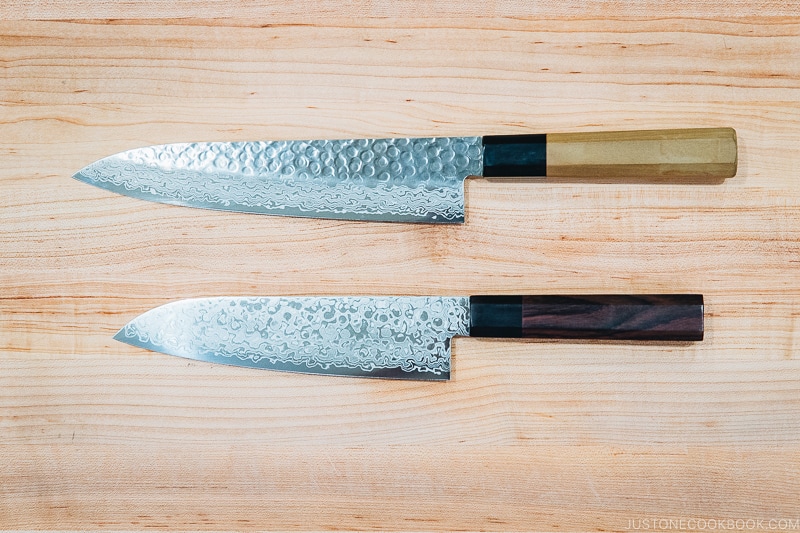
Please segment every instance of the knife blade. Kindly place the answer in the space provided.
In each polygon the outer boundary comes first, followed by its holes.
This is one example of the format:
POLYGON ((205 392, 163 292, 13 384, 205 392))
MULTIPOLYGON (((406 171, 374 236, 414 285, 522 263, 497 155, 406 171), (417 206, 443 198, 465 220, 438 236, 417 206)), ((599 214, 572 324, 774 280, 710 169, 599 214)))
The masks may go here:
POLYGON ((264 369, 333 375, 424 380, 445 380, 450 378, 452 338, 459 336, 509 338, 638 340, 645 341, 697 341, 703 338, 703 296, 695 294, 668 295, 462 296, 235 297, 199 298, 175 301, 150 310, 130 321, 114 336, 116 340, 141 348, 201 361, 264 369))
POLYGON ((83 182, 138 199, 176 205, 248 213, 353 220, 440 223, 462 223, 464 219, 464 180, 471 175, 492 178, 578 177, 605 178, 613 177, 726 178, 736 174, 737 158, 736 132, 730 128, 701 128, 695 129, 465 137, 409 138, 334 140, 180 143, 137 148, 106 157, 81 169, 73 177, 83 182))

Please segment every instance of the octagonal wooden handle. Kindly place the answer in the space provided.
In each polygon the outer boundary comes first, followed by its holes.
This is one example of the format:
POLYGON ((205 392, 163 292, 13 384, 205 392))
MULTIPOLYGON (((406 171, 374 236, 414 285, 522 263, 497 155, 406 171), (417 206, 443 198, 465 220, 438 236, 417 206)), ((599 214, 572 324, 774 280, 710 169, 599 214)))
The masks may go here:
POLYGON ((561 339, 601 339, 667 341, 698 341, 703 339, 704 329, 704 309, 703 296, 698 294, 658 294, 654 295, 562 295, 520 296, 471 296, 470 301, 470 337, 538 338, 561 339))
POLYGON ((541 176, 563 178, 714 178, 723 179, 735 176, 737 169, 737 141, 735 129, 730 128, 682 129, 573 133, 561 133, 541 135, 488 136, 483 138, 484 152, 484 177, 530 177, 541 176))

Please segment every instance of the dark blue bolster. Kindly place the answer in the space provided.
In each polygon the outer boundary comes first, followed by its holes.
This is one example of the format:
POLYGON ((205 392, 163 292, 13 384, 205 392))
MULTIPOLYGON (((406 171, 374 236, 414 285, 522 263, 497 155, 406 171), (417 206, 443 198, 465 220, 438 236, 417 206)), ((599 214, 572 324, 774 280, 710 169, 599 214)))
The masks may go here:
POLYGON ((546 134, 532 134, 530 135, 512 135, 486 136, 482 138, 484 153, 484 162, 483 177, 546 177, 546 134))

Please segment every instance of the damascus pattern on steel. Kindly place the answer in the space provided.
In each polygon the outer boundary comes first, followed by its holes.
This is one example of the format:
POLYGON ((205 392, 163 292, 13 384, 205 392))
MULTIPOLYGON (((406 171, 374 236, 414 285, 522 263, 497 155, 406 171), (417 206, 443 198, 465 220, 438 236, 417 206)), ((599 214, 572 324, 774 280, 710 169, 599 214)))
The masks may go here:
POLYGON ((448 379, 450 370, 450 343, 453 336, 469 334, 469 297, 221 297, 183 300, 160 306, 137 317, 120 330, 115 339, 137 346, 173 355, 211 362, 268 369, 326 374, 413 379, 448 379))
POLYGON ((186 206, 255 213, 357 220, 375 220, 417 222, 462 222, 464 217, 464 179, 471 175, 480 175, 483 169, 481 137, 442 137, 434 138, 240 142, 209 142, 160 145, 131 150, 102 159, 84 168, 73 176, 84 182, 122 194, 152 201, 186 206))

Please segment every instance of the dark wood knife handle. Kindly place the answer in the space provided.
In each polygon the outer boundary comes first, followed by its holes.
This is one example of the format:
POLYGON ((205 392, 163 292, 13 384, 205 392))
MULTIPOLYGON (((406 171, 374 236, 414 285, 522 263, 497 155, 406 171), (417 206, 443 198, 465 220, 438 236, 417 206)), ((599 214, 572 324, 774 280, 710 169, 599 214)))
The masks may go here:
POLYGON ((671 341, 698 341, 704 338, 703 296, 698 294, 664 294, 660 295, 614 295, 470 296, 470 337, 481 337, 573 339, 605 339, 671 341))

